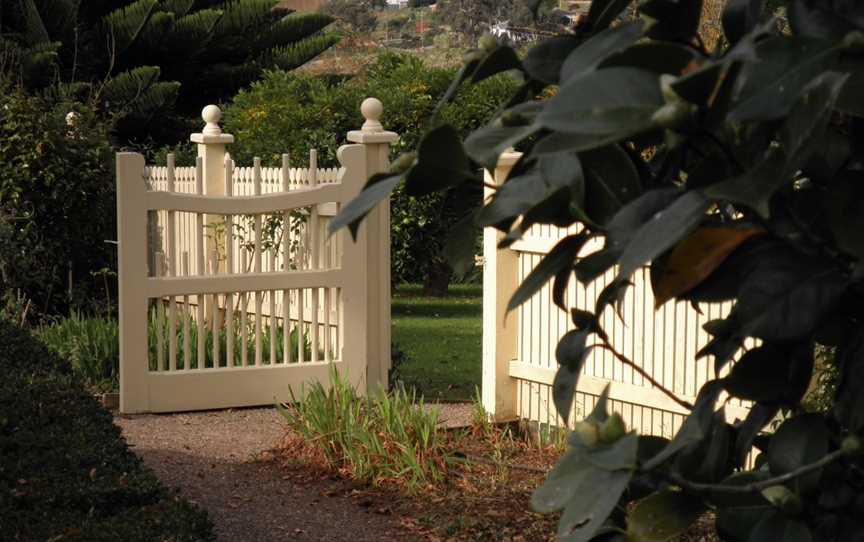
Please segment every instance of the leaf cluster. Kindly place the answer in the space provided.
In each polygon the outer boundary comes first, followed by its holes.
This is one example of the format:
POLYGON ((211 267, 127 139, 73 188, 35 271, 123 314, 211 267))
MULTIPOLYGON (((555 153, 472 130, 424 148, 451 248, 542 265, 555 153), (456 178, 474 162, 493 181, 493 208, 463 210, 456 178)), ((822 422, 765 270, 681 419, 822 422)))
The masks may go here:
POLYGON ((713 360, 714 374, 691 405, 661 388, 691 411, 672 440, 627 433, 614 443, 579 438, 596 433, 606 406, 594 413, 594 429, 581 431, 534 501, 539 510, 563 510, 558 534, 561 541, 668 540, 683 531, 701 509, 715 510, 720 539, 739 542, 768 540, 843 541, 864 537, 864 473, 860 453, 864 418, 864 320, 862 290, 864 184, 861 139, 864 116, 864 4, 845 0, 791 0, 787 3, 788 29, 781 29, 759 0, 728 0, 721 17, 725 37, 718 48, 708 51, 698 38, 702 1, 644 0, 637 3, 637 20, 622 22, 618 17, 634 3, 628 0, 595 0, 586 21, 573 32, 541 42, 522 58, 509 48, 489 43, 470 54, 452 89, 509 69, 521 73, 525 83, 493 122, 471 134, 463 144, 446 124, 429 129, 405 170, 371 178, 366 189, 332 224, 356 229, 373 201, 404 182, 409 193, 427 193, 479 182, 475 166, 494 167, 500 153, 516 144, 523 153, 506 180, 473 216, 473 226, 498 228, 506 247, 537 223, 576 228, 577 233, 563 239, 522 282, 509 305, 514 309, 551 280, 556 303, 566 311, 563 292, 573 277, 586 285, 611 270, 616 277, 598 294, 594 310, 572 310, 574 330, 563 337, 556 352, 559 368, 553 391, 559 414, 567 421, 580 370, 590 348, 605 347, 624 363, 636 366, 609 343, 600 315, 621 303, 633 273, 648 265, 657 304, 733 302, 728 316, 704 325, 712 339, 695 356, 713 360), (800 404, 811 381, 816 346, 836 349, 837 385, 826 412, 806 414, 800 404), (720 397, 734 397, 753 402, 747 419, 731 421, 720 397), (600 250, 584 251, 588 239, 602 239, 600 250), (757 339, 758 347, 742 351, 747 339, 757 339), (757 456, 754 465, 745 460, 752 449, 757 456))

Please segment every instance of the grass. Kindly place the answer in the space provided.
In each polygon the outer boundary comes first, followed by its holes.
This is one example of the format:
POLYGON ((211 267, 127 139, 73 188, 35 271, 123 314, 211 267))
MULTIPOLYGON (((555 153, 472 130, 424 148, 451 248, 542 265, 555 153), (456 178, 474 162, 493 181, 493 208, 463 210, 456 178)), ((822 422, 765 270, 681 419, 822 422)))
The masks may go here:
POLYGON ((481 385, 482 365, 482 285, 452 285, 448 296, 440 298, 422 297, 422 287, 414 285, 397 286, 392 302, 393 343, 404 352, 407 359, 399 368, 399 376, 406 386, 414 388, 428 400, 451 400, 468 401, 472 400, 475 388, 481 385))
POLYGON ((425 409, 414 393, 399 388, 389 393, 381 390, 362 398, 353 387, 332 368, 328 387, 317 381, 308 386, 301 401, 294 400, 293 392, 291 405, 277 405, 278 410, 287 421, 294 439, 290 443, 300 452, 309 452, 329 469, 338 471, 353 479, 378 485, 382 483, 398 483, 413 493, 430 483, 443 479, 444 460, 437 436, 438 413, 436 409, 425 409))

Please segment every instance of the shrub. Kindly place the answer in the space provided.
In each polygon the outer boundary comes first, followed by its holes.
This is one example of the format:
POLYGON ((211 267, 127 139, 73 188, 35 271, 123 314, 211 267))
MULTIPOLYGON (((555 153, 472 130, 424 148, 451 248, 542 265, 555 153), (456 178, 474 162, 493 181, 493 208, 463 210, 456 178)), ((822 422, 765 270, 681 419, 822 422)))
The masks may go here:
POLYGON ((345 472, 355 479, 372 483, 393 482, 404 483, 410 490, 416 490, 429 482, 440 480, 443 475, 444 464, 443 453, 437 441, 438 410, 426 410, 413 393, 399 387, 390 393, 379 391, 368 397, 360 397, 355 388, 332 368, 328 386, 317 381, 302 391, 302 400, 296 401, 292 393, 292 406, 276 405, 292 430, 300 439, 298 445, 311 448, 320 454, 328 467, 345 472))
POLYGON ((28 541, 63 540, 87 542, 174 540, 186 542, 215 540, 210 522, 203 512, 168 492, 129 450, 111 417, 84 388, 66 361, 50 351, 26 331, 0 320, 0 367, 4 375, 0 385, 0 515, 3 519, 3 536, 5 540, 28 541))
POLYGON ((119 378, 119 329, 115 319, 108 317, 85 317, 76 311, 70 317, 62 319, 51 325, 43 326, 38 333, 38 337, 53 352, 70 363, 74 371, 86 384, 88 389, 101 392, 118 390, 119 378))
MULTIPOLYGON (((249 163, 255 155, 276 166, 281 163, 281 153, 289 151, 295 160, 305 164, 310 148, 318 148, 320 165, 336 165, 336 151, 348 132, 363 125, 358 105, 369 95, 381 99, 385 106, 382 121, 386 129, 400 133, 400 141, 392 147, 393 156, 416 146, 423 133, 425 121, 432 113, 437 102, 446 91, 455 71, 425 66, 419 58, 405 54, 383 53, 363 73, 344 81, 332 81, 308 75, 282 72, 268 72, 263 80, 237 95, 225 111, 225 129, 238 139, 231 151, 237 162, 249 163)), ((475 186, 460 194, 443 195, 437 194, 416 198, 399 191, 394 194, 391 206, 392 214, 391 262, 394 282, 424 282, 434 271, 443 272, 448 283, 451 272, 440 255, 448 231, 465 214, 466 208, 482 198, 480 190, 475 186)), ((454 102, 441 110, 441 121, 454 125, 463 136, 487 120, 517 87, 517 81, 503 74, 460 92, 454 102)))
POLYGON ((103 297, 104 285, 90 273, 114 265, 114 247, 104 242, 116 238, 114 192, 111 149, 107 143, 106 126, 96 119, 91 108, 86 105, 52 97, 33 97, 14 90, 0 95, 0 291, 16 291, 33 302, 29 315, 67 313, 70 305, 88 307, 103 297), (73 128, 66 125, 66 114, 74 110, 79 114, 73 128))
POLYGON ((625 366, 641 369, 607 334, 605 314, 621 309, 634 275, 649 266, 656 308, 671 300, 695 304, 729 302, 730 312, 703 325, 711 339, 688 363, 710 356, 713 371, 691 402, 655 381, 650 384, 687 412, 670 440, 629 431, 621 414, 609 412, 608 387, 586 419, 575 424, 564 455, 531 500, 537 512, 561 512, 558 531, 561 541, 668 540, 678 537, 707 509, 715 511, 717 532, 723 541, 791 540, 829 542, 860 540, 864 531, 864 393, 864 270, 862 163, 864 47, 864 4, 858 1, 788 0, 788 28, 781 27, 759 0, 727 1, 721 19, 725 37, 710 51, 698 37, 701 1, 645 0, 635 3, 640 20, 614 22, 633 1, 594 0, 586 19, 574 34, 543 41, 520 59, 513 50, 488 40, 466 57, 466 81, 513 68, 520 70, 536 89, 557 87, 556 96, 544 101, 517 94, 510 109, 460 143, 458 131, 446 126, 430 130, 402 172, 375 175, 357 199, 343 207, 330 229, 357 224, 387 188, 403 182, 410 193, 481 183, 475 165, 494 166, 503 150, 521 141, 525 151, 506 179, 463 228, 467 246, 474 227, 494 227, 515 242, 533 225, 574 228, 524 278, 508 304, 514 310, 549 284, 555 304, 567 311, 564 293, 573 277, 586 286, 605 276, 590 310, 569 310, 573 326, 559 341, 552 399, 565 424, 571 420, 575 390, 589 352, 600 347, 625 366), (834 355, 825 356, 828 402, 809 413, 802 404, 823 346, 834 355), (728 400, 752 402, 746 419, 731 424, 724 406, 728 400))

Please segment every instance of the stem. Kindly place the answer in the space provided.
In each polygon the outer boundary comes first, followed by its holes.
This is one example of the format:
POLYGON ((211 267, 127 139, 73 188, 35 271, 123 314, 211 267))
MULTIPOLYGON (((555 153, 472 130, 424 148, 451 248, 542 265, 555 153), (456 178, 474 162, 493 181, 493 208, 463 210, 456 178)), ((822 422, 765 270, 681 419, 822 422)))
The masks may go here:
POLYGON ((602 339, 605 344, 596 344, 592 347, 606 349, 613 354, 619 361, 630 367, 648 381, 656 388, 678 404, 686 409, 691 410, 694 408, 692 404, 679 398, 671 391, 666 388, 652 377, 639 366, 618 352, 609 344, 608 339, 602 339))
POLYGON ((669 480, 682 488, 698 493, 709 492, 735 494, 753 493, 774 486, 779 485, 824 467, 847 454, 842 450, 836 450, 831 453, 812 463, 802 466, 791 472, 761 481, 740 485, 709 484, 693 482, 685 479, 680 474, 673 472, 665 473, 669 480))

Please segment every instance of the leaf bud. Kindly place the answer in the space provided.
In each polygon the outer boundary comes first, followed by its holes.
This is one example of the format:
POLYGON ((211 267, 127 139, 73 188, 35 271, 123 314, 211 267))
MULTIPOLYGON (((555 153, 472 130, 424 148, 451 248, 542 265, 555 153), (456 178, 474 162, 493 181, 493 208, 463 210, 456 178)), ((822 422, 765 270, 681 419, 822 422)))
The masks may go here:
POLYGON ((652 121, 661 127, 673 130, 682 126, 690 120, 692 113, 692 108, 687 104, 680 102, 668 103, 660 108, 652 115, 652 121))
POLYGON ((864 53, 864 32, 858 30, 849 32, 845 35, 842 41, 842 46, 845 50, 856 53, 864 53))
POLYGON ((404 172, 413 166, 415 162, 417 154, 416 152, 408 152, 400 155, 391 165, 390 172, 398 174, 404 172))
POLYGON ((862 453, 862 444, 860 438, 851 434, 850 436, 845 437, 841 443, 841 449, 845 455, 850 456, 858 455, 862 453))
POLYGON ((761 492, 764 498, 774 506, 780 509, 784 512, 790 515, 794 515, 800 512, 802 508, 802 504, 799 497, 785 486, 781 485, 767 487, 761 492))
POLYGON ((521 114, 513 112, 512 110, 508 110, 503 113, 500 118, 503 126, 513 127, 514 126, 524 126, 528 121, 527 117, 521 114))
POLYGON ((478 41, 478 48, 488 53, 494 50, 498 46, 498 42, 496 38, 490 34, 486 33, 478 41))
POLYGON ((588 421, 581 421, 575 424, 574 431, 579 437, 581 441, 585 446, 590 448, 596 445, 599 439, 599 431, 597 425, 588 421))
POLYGON ((626 432, 626 426, 624 421, 620 414, 614 411, 604 423, 600 429, 599 437, 601 442, 607 444, 615 442, 621 438, 626 432))
POLYGON ((469 64, 473 62, 482 60, 485 55, 483 51, 476 49, 474 49, 467 52, 463 55, 463 61, 465 64, 469 64))

